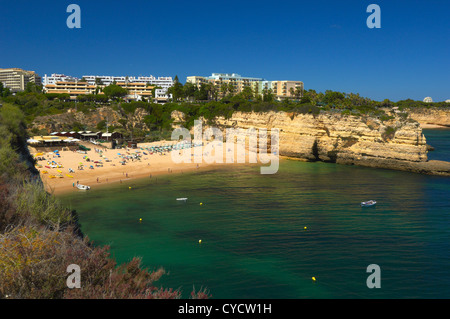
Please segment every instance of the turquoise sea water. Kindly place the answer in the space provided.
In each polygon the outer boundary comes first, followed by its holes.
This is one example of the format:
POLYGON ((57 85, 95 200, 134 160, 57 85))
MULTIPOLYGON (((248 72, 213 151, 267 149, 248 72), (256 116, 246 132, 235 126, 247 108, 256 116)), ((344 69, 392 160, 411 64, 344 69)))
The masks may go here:
MULTIPOLYGON (((258 166, 233 167, 205 172, 199 171, 131 182, 101 189, 67 195, 60 198, 78 212, 83 232, 98 244, 111 246, 111 251, 118 262, 128 261, 135 256, 142 256, 144 264, 151 269, 162 266, 170 273, 158 282, 162 286, 182 289, 184 297, 188 298, 193 286, 197 289, 207 287, 214 298, 282 298, 286 299, 309 298, 450 298, 450 178, 423 175, 396 171, 321 163, 307 163, 287 160, 282 162, 276 175, 260 175, 258 166), (381 270, 381 289, 369 289, 365 282, 370 274, 365 271, 369 264, 378 264, 381 270), (378 203, 375 208, 360 208, 360 202, 374 198, 378 203), (187 203, 176 201, 177 197, 188 197, 187 203)), ((426 138, 435 148, 434 157, 450 149, 450 129, 426 138)))
POLYGON ((435 147, 436 151, 430 151, 428 154, 428 158, 431 160, 437 160, 450 161, 450 128, 443 128, 441 129, 427 129, 423 131, 426 137, 427 143, 434 147, 435 147))

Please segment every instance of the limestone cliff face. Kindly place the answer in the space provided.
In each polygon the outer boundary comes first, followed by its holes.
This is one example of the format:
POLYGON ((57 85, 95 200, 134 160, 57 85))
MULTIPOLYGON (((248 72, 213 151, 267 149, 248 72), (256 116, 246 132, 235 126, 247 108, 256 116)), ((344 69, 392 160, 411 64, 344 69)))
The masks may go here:
POLYGON ((372 162, 385 163, 392 161, 425 162, 427 158, 426 141, 418 122, 398 118, 383 122, 375 118, 365 117, 347 116, 331 113, 324 113, 314 116, 310 114, 293 114, 281 112, 255 113, 247 113, 235 112, 230 119, 217 118, 216 123, 224 127, 239 127, 244 129, 251 128, 279 129, 279 148, 280 155, 299 158, 311 161, 320 161, 353 164, 359 164, 372 162))
POLYGON ((131 114, 124 114, 126 113, 114 109, 110 107, 101 107, 87 113, 77 112, 73 109, 69 109, 66 113, 38 117, 34 120, 31 128, 36 128, 40 130, 45 129, 50 133, 56 131, 66 131, 71 129, 74 123, 79 123, 87 127, 88 130, 95 130, 98 123, 105 120, 110 125, 122 127, 120 120, 125 120, 128 127, 136 127, 146 129, 147 128, 143 120, 148 113, 144 110, 139 108, 135 110, 135 112, 131 114))
POLYGON ((431 109, 423 108, 415 108, 407 110, 411 118, 415 120, 421 124, 432 124, 446 126, 450 127, 450 108, 444 109, 446 108, 429 108, 431 109))

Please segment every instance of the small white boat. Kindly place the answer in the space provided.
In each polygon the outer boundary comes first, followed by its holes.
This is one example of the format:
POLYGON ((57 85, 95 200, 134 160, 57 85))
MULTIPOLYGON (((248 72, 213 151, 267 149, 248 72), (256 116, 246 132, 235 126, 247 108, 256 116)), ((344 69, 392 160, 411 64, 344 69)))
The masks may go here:
POLYGON ((377 202, 373 200, 368 200, 370 201, 362 202, 361 201, 361 206, 364 207, 370 207, 376 205, 377 202))
POLYGON ((90 186, 83 185, 81 184, 77 184, 77 188, 80 190, 90 190, 90 186))
POLYGON ((187 201, 188 198, 177 198, 178 201, 187 201))

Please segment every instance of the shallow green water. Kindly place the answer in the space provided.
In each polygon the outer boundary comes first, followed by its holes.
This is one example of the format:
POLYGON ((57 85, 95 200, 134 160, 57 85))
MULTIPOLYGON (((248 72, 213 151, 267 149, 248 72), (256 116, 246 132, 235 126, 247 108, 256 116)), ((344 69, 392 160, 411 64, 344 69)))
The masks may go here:
POLYGON ((184 297, 188 297, 193 285, 198 289, 205 285, 216 298, 450 298, 450 178, 430 176, 395 171, 319 163, 305 163, 294 161, 283 161, 276 175, 260 175, 258 167, 232 167, 215 171, 172 175, 118 185, 109 188, 76 193, 60 198, 78 211, 83 232, 100 245, 108 244, 118 262, 128 261, 134 256, 142 256, 144 264, 152 269, 162 266, 171 273, 158 283, 166 287, 182 288, 184 297), (381 289, 368 289, 366 267, 371 264, 378 264, 381 269, 381 289), (361 208, 359 202, 371 199, 379 201, 376 208, 361 208), (187 203, 176 201, 177 197, 188 197, 187 203))

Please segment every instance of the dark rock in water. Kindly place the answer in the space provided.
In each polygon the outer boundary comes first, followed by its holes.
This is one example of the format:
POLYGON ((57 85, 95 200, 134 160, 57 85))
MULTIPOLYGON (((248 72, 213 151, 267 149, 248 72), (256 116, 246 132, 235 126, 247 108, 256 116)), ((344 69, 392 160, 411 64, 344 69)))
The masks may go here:
POLYGON ((434 147, 428 144, 426 144, 427 150, 428 151, 433 151, 436 149, 434 147))
POLYGON ((405 161, 393 159, 386 159, 373 158, 366 160, 338 160, 337 163, 339 164, 356 165, 377 168, 382 168, 389 169, 406 171, 423 174, 443 176, 450 176, 450 162, 433 160, 418 162, 405 161))

